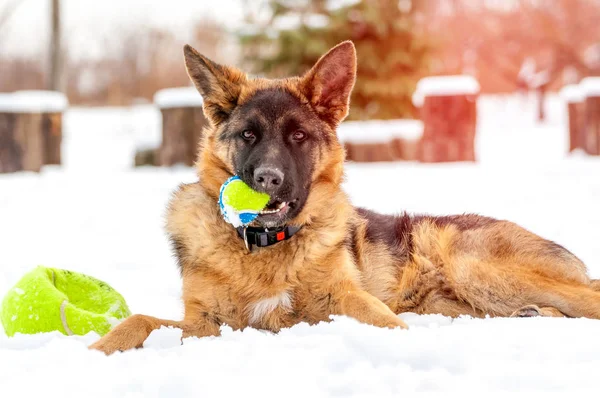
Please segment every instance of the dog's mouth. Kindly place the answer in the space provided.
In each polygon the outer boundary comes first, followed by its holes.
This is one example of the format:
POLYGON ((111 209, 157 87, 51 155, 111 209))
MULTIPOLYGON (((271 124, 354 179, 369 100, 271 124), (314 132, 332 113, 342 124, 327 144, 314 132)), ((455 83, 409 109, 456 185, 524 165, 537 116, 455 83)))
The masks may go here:
POLYGON ((259 215, 257 219, 263 226, 270 227, 279 226, 284 223, 290 211, 294 209, 297 205, 299 200, 298 199, 294 199, 290 201, 273 200, 261 211, 258 213, 259 215))
POLYGON ((286 201, 272 200, 263 210, 259 212, 259 215, 270 215, 286 213, 290 208, 294 206, 298 199, 295 199, 291 201, 286 201))

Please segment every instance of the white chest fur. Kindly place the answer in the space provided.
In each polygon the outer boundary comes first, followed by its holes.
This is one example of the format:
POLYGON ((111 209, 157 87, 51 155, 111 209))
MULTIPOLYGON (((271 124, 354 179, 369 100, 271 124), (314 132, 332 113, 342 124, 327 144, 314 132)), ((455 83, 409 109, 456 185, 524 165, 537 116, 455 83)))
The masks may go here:
POLYGON ((267 315, 279 307, 289 312, 292 308, 292 295, 286 290, 279 294, 268 298, 263 299, 251 304, 249 307, 249 324, 251 325, 259 323, 267 315))

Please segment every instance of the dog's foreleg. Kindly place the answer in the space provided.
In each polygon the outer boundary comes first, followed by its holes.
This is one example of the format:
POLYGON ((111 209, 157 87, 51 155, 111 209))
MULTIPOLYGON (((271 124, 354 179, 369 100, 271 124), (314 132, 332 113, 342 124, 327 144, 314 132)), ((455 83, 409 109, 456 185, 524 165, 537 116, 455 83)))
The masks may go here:
POLYGON ((181 327, 181 322, 160 319, 149 316, 136 314, 129 317, 115 327, 108 333, 95 343, 88 348, 101 351, 108 355, 118 351, 123 351, 135 348, 141 348, 144 342, 153 330, 159 329, 162 326, 166 326, 181 327))
POLYGON ((108 355, 118 351, 123 351, 136 348, 141 348, 143 344, 152 331, 159 329, 163 326, 169 327, 173 327, 182 329, 182 338, 191 337, 201 337, 213 335, 218 335, 220 332, 219 325, 206 319, 193 320, 193 322, 187 321, 176 321, 166 320, 144 315, 133 315, 126 319, 95 343, 88 348, 101 351, 108 355))
POLYGON ((375 326, 393 328, 399 327, 405 329, 409 328, 392 310, 376 297, 362 290, 351 290, 343 293, 339 300, 334 302, 333 312, 351 317, 363 323, 375 326))

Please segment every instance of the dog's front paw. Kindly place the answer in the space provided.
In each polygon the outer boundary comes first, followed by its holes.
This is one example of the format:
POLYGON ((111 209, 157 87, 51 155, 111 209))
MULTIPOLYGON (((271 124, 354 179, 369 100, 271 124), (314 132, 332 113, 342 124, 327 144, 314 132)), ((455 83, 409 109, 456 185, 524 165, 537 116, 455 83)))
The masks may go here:
POLYGON ((101 339, 88 347, 87 349, 100 351, 107 355, 110 355, 118 351, 124 351, 131 348, 136 348, 134 347, 126 347, 122 344, 118 344, 117 342, 106 341, 105 339, 101 339))
POLYGON ((107 356, 117 351, 124 351, 136 348, 141 348, 144 342, 152 329, 149 326, 146 317, 142 315, 132 315, 95 343, 87 348, 104 352, 107 356))
POLYGON ((408 325, 398 317, 396 316, 391 318, 385 327, 392 328, 392 329, 397 328, 405 329, 405 330, 409 329, 408 325))

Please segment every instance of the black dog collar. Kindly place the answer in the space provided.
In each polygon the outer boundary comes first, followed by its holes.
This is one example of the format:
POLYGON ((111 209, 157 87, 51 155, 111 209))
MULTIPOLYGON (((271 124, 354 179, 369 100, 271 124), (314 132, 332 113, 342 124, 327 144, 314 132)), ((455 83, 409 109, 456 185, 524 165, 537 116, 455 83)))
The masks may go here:
POLYGON ((301 229, 301 227, 291 226, 286 226, 273 230, 269 230, 264 228, 250 227, 238 227, 237 229, 238 235, 244 240, 247 250, 252 252, 252 246, 254 245, 258 247, 267 247, 288 239, 290 238, 301 229))

